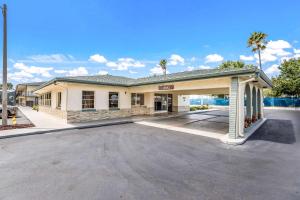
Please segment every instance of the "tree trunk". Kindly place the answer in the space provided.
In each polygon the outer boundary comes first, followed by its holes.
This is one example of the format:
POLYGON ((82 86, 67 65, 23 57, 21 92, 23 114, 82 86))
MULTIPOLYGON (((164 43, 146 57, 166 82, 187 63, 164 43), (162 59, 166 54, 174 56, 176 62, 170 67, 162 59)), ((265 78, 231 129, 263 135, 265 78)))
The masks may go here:
POLYGON ((260 70, 262 70, 261 59, 261 53, 260 49, 258 49, 259 63, 260 70))

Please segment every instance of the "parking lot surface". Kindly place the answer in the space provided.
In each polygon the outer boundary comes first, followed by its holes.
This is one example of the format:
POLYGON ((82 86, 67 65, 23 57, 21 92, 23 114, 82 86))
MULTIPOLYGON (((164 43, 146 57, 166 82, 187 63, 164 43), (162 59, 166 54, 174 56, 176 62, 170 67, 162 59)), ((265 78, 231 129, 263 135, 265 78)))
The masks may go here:
POLYGON ((300 112, 294 111, 267 111, 266 116, 270 119, 242 146, 230 146, 209 138, 136 124, 130 124, 89 129, 67 131, 48 134, 6 139, 0 140, 0 199, 31 199, 113 199, 147 199, 151 200, 156 199, 170 200, 179 199, 222 199, 267 200, 300 199, 300 112))

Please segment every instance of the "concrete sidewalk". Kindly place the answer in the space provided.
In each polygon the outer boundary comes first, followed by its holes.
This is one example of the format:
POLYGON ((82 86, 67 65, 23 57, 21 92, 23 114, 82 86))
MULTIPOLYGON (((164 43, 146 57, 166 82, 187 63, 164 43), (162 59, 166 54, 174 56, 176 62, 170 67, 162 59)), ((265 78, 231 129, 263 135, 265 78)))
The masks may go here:
MULTIPOLYGON (((70 128, 74 127, 74 125, 67 124, 64 120, 61 120, 49 114, 41 112, 38 112, 29 107, 18 107, 20 112, 32 123, 36 126, 34 127, 18 129, 15 129, 0 131, 0 138, 2 137, 6 137, 15 135, 19 135, 37 132, 55 130, 70 128)), ((17 118, 17 122, 18 124, 18 120, 17 118)))

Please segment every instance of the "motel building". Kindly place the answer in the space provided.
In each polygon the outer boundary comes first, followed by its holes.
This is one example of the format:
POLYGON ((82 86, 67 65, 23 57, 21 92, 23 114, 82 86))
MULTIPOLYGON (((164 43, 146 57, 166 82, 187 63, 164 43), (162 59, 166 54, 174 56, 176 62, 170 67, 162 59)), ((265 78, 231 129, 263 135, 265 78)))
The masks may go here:
MULTIPOLYGON (((34 92, 39 97, 39 110, 42 112, 47 112, 67 121, 67 123, 75 123, 140 115, 152 115, 160 113, 177 112, 185 112, 189 111, 189 95, 200 95, 223 94, 229 95, 229 131, 226 137, 230 140, 234 140, 246 137, 248 128, 245 128, 245 123, 250 120, 264 121, 263 106, 263 88, 267 88, 272 87, 272 83, 265 73, 257 68, 243 68, 241 69, 229 69, 223 70, 219 69, 199 70, 188 71, 164 75, 133 79, 124 77, 108 75, 83 76, 55 78, 39 86, 34 92)), ((252 123, 252 127, 258 123, 252 123)))

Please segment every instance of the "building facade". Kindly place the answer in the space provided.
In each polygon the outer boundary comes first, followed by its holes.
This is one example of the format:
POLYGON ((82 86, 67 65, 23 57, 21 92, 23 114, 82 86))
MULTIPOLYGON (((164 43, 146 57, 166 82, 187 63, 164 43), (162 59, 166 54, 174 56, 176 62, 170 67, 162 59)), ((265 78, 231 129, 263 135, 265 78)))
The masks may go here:
POLYGON ((68 123, 83 122, 105 119, 131 116, 136 115, 152 115, 157 113, 178 112, 189 111, 189 95, 220 94, 225 94, 229 95, 230 102, 229 109, 229 137, 233 138, 242 137, 245 130, 245 123, 248 118, 255 120, 263 118, 262 92, 263 88, 272 87, 271 82, 265 74, 260 70, 256 68, 246 68, 242 69, 232 69, 222 70, 218 69, 206 70, 197 70, 172 74, 135 79, 109 75, 87 76, 56 78, 39 86, 34 93, 39 96, 39 110, 43 112, 47 112, 67 121, 68 123))
POLYGON ((18 84, 16 87, 16 103, 21 106, 29 106, 31 107, 38 104, 38 95, 34 94, 33 91, 45 82, 32 82, 34 83, 30 83, 18 84))

